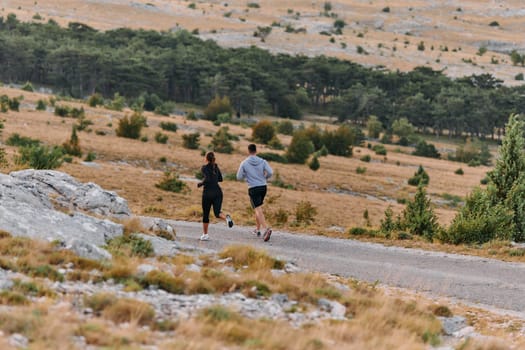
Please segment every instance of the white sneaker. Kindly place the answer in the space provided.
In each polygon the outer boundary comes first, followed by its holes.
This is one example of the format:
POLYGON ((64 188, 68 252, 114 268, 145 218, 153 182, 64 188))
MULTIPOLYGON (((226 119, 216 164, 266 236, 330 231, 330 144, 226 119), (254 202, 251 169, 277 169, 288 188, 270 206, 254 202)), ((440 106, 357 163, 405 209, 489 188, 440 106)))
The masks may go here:
POLYGON ((208 234, 205 234, 201 235, 201 236, 199 240, 202 241, 209 241, 210 239, 208 234))
POLYGON ((252 234, 258 237, 262 236, 261 235, 261 233, 259 229, 258 231, 256 227, 252 232, 252 234))
POLYGON ((233 224, 233 220, 232 220, 230 215, 226 215, 226 220, 228 227, 231 227, 229 228, 233 227, 234 223, 233 224))

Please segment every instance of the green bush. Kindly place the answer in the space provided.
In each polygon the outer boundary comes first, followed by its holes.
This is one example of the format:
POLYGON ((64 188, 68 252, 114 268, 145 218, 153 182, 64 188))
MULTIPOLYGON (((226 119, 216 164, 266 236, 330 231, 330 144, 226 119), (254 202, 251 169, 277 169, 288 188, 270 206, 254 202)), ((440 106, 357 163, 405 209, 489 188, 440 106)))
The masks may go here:
POLYGON ((160 132, 157 132, 155 135, 155 141, 158 143, 162 144, 166 144, 168 140, 168 135, 164 134, 160 132))
POLYGON ((304 164, 309 157, 314 151, 314 145, 305 133, 304 131, 296 131, 288 148, 286 152, 286 157, 290 163, 304 164))
POLYGON ((233 150, 233 146, 230 140, 235 138, 228 132, 229 128, 227 127, 221 127, 213 137, 211 143, 213 150, 219 153, 225 153, 230 154, 233 150))
POLYGON ((289 162, 288 161, 286 157, 282 155, 275 153, 266 152, 262 152, 257 154, 260 157, 268 161, 271 161, 285 164, 289 162))
POLYGON ((308 164, 309 168, 314 171, 317 171, 320 167, 320 163, 317 156, 314 156, 310 162, 308 164))
POLYGON ((94 93, 89 97, 87 102, 90 107, 95 107, 99 105, 104 105, 104 100, 103 96, 99 93, 94 93))
POLYGON ((418 156, 433 158, 440 158, 440 154, 437 150, 433 144, 430 144, 426 143, 423 139, 416 144, 415 151, 411 154, 418 156))
POLYGON ((464 175, 464 172, 462 168, 458 168, 454 173, 458 175, 464 175))
POLYGON ((85 158, 85 161, 88 162, 94 162, 92 161, 96 160, 96 153, 91 151, 90 153, 89 151, 85 158))
POLYGON ((432 241, 435 235, 439 233, 439 226, 437 222, 437 218, 431 206, 429 197, 428 199, 424 188, 421 184, 415 195, 414 200, 408 203, 403 213, 402 227, 408 230, 412 234, 413 234, 425 237, 427 240, 432 241))
POLYGON ((141 257, 149 257, 154 256, 154 250, 151 242, 144 239, 138 236, 132 234, 130 235, 124 235, 111 239, 108 243, 108 250, 112 253, 121 253, 121 254, 134 256, 141 257))
POLYGON ((130 117, 126 115, 126 116, 119 120, 119 123, 116 132, 116 136, 134 139, 139 139, 142 128, 147 125, 147 120, 140 112, 136 112, 130 117))
POLYGON ((21 90, 30 92, 34 92, 34 90, 33 86, 31 82, 26 82, 21 88, 21 90))
POLYGON ((377 154, 375 155, 386 155, 387 153, 387 151, 384 145, 380 144, 379 144, 372 146, 372 150, 377 154))
POLYGON ((294 131, 294 127, 292 122, 288 120, 286 120, 279 122, 277 125, 277 131, 282 134, 287 135, 292 135, 294 131))
POLYGON ((62 164, 63 160, 63 152, 62 148, 58 147, 50 147, 42 145, 38 145, 34 146, 30 146, 22 147, 19 150, 20 153, 16 160, 17 164, 23 164, 27 165, 31 168, 36 169, 53 169, 57 168, 62 164))
POLYGON ((284 147, 281 142, 277 135, 273 135, 275 136, 268 142, 268 146, 272 149, 276 150, 280 150, 284 149, 284 147))
POLYGON ((189 149, 198 149, 198 148, 200 144, 199 140, 200 138, 200 133, 196 132, 196 133, 189 134, 185 134, 182 136, 183 142, 183 147, 189 149))
POLYGON ((62 146, 66 154, 73 156, 80 157, 82 156, 82 151, 80 146, 76 128, 77 127, 73 126, 71 136, 69 140, 65 142, 64 142, 62 146))
POLYGON ((167 131, 176 132, 178 129, 177 124, 173 122, 161 122, 159 126, 160 126, 161 129, 167 131))
POLYGON ((275 137, 276 132, 274 127, 270 121, 266 120, 262 120, 256 124, 252 127, 252 137, 253 141, 259 143, 268 144, 270 140, 275 137))
POLYGON ((428 185, 429 181, 429 176, 421 165, 420 165, 417 170, 413 177, 409 178, 408 183, 409 185, 416 186, 420 186, 420 185, 424 186, 428 185))
POLYGON ((361 236, 364 235, 368 234, 368 230, 364 228, 360 227, 353 227, 347 232, 351 235, 361 236))
POLYGON ((297 224, 301 224, 308 225, 314 222, 315 221, 315 217, 317 214, 317 210, 316 208, 312 206, 311 202, 307 201, 301 201, 296 205, 295 212, 296 220, 297 224))
POLYGON ((166 191, 178 193, 182 192, 186 192, 188 189, 187 185, 183 182, 184 181, 179 180, 179 175, 174 173, 168 172, 166 172, 162 181, 154 186, 156 186, 156 187, 166 191))
POLYGON ((487 191, 477 188, 466 198, 465 204, 459 211, 448 229, 440 234, 440 238, 443 242, 455 244, 484 243, 496 239, 506 240, 511 239, 514 229, 513 216, 511 211, 500 204, 493 205, 487 191))
POLYGON ((47 103, 44 100, 40 99, 37 101, 36 110, 43 111, 45 111, 47 107, 47 103))
POLYGON ((6 141, 6 144, 10 146, 25 147, 37 146, 41 144, 41 141, 29 137, 21 136, 17 133, 12 133, 6 141))
POLYGON ((367 169, 366 167, 357 167, 356 169, 356 173, 358 174, 362 174, 366 173, 367 169))
POLYGON ((370 162, 371 160, 371 156, 367 154, 361 157, 360 158, 361 161, 366 162, 370 162))
POLYGON ((218 115, 225 113, 231 115, 233 109, 232 108, 229 97, 225 96, 221 98, 217 96, 209 103, 204 112, 206 119, 212 121, 217 120, 218 115))

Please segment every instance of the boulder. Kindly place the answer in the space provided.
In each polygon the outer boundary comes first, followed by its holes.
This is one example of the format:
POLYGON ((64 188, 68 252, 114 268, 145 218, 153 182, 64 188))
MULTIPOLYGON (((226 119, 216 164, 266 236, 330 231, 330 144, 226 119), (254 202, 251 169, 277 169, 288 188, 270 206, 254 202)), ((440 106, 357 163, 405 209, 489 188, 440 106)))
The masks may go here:
POLYGON ((123 234, 123 226, 108 220, 88 215, 87 213, 95 213, 101 216, 125 217, 131 215, 125 200, 112 192, 106 191, 94 184, 84 184, 77 181, 70 175, 56 171, 44 170, 25 170, 11 173, 10 175, 0 174, 0 229, 14 235, 50 241, 58 241, 64 246, 74 251, 81 256, 98 259, 110 257, 109 253, 100 248, 108 240, 123 234))

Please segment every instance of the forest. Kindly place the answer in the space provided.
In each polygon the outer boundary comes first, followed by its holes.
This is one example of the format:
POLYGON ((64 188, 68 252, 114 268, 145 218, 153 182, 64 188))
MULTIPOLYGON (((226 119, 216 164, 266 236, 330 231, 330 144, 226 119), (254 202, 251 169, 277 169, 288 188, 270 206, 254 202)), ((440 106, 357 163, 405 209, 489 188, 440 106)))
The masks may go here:
POLYGON ((364 125, 369 117, 374 114, 387 130, 395 121, 405 117, 417 130, 452 136, 465 135, 493 138, 501 134, 509 115, 516 113, 525 113, 525 86, 508 87, 490 74, 474 75, 458 79, 448 78, 443 72, 420 66, 409 72, 389 71, 381 67, 369 68, 347 61, 323 56, 313 57, 273 54, 258 48, 222 48, 212 41, 204 41, 187 31, 163 32, 144 30, 120 29, 100 31, 80 23, 71 22, 66 29, 50 19, 47 23, 32 23, 20 22, 13 13, 0 18, 0 82, 22 84, 29 82, 35 85, 52 89, 54 93, 75 98, 86 98, 97 92, 107 99, 117 95, 125 97, 129 105, 140 96, 168 101, 206 106, 217 96, 228 96, 235 113, 241 116, 265 113, 298 120, 303 114, 312 113, 336 117, 338 121, 364 125))

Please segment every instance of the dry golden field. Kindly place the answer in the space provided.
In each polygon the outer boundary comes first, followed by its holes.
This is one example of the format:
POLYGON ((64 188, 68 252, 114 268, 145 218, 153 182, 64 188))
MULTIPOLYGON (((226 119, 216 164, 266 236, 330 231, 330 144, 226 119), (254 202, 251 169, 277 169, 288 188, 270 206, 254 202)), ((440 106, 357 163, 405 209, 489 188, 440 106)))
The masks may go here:
POLYGON ((102 30, 120 27, 172 30, 183 28, 191 31, 197 29, 202 39, 212 39, 225 46, 234 47, 256 45, 273 51, 313 56, 322 54, 347 59, 368 66, 384 66, 393 70, 407 71, 417 66, 429 66, 453 77, 467 76, 473 74, 489 73, 503 80, 509 85, 519 84, 514 78, 523 68, 513 66, 508 55, 513 49, 523 52, 523 2, 519 0, 475 0, 456 2, 444 2, 431 0, 391 1, 340 0, 336 1, 272 0, 251 1, 239 0, 202 0, 193 2, 188 0, 95 0, 91 1, 75 0, 4 0, 1 6, 0 17, 14 12, 21 20, 46 21, 51 18, 63 25, 73 21, 85 23, 102 30), (330 38, 319 33, 331 31, 336 17, 345 21, 346 25, 341 35, 333 35, 334 43, 329 42, 330 38), (278 23, 264 42, 252 35, 258 27, 270 26, 273 22, 278 23), (287 33, 285 29, 287 25, 295 29, 305 29, 306 33, 287 33), (324 6, 327 2, 331 4, 331 10, 325 15, 324 6), (358 54, 358 47, 362 47, 367 54, 358 54), (479 48, 487 48, 486 53, 479 55, 479 48), (32 19, 38 13, 43 19, 32 19), (425 49, 417 49, 422 41, 425 49))
MULTIPOLYGON (((489 169, 485 167, 469 167, 461 163, 411 156, 409 148, 402 149, 397 146, 387 146, 388 152, 387 156, 378 156, 366 147, 355 147, 353 157, 348 158, 329 156, 320 158, 321 168, 315 172, 306 166, 270 163, 283 182, 293 186, 293 190, 270 186, 266 208, 268 216, 281 209, 289 213, 288 223, 282 227, 289 230, 304 231, 327 234, 335 227, 345 230, 357 226, 365 227, 364 211, 368 210, 371 225, 377 228, 386 208, 391 205, 395 212, 400 212, 405 206, 396 202, 400 199, 410 199, 415 192, 415 188, 406 183, 421 164, 426 170, 431 178, 428 193, 436 205, 436 211, 442 225, 447 225, 455 215, 456 208, 443 197, 452 196, 465 197, 480 181, 489 169), (305 227, 293 225, 295 209, 300 201, 309 201, 317 210, 316 220, 312 225, 305 227), (372 161, 368 163, 359 160, 364 154, 371 154, 372 161), (363 175, 356 172, 356 167, 365 167, 367 171, 363 175), (465 174, 460 176, 453 173, 461 167, 465 174)), ((131 208, 136 215, 152 213, 174 219, 199 220, 201 190, 197 188, 195 174, 205 162, 200 150, 189 150, 182 147, 182 134, 199 132, 201 136, 201 148, 206 149, 218 127, 207 121, 188 121, 182 116, 165 117, 146 113, 149 127, 143 129, 143 134, 148 136, 148 142, 117 137, 115 133, 119 118, 132 112, 119 112, 90 107, 79 102, 57 101, 58 106, 66 104, 85 107, 87 119, 92 121, 91 132, 83 131, 79 133, 80 142, 84 155, 93 151, 97 156, 95 163, 86 165, 77 157, 71 164, 65 163, 60 169, 76 177, 83 182, 92 181, 107 189, 115 191, 128 200, 131 208), (177 194, 163 191, 154 186, 163 178, 165 170, 178 173, 188 186, 189 191, 177 194), (163 121, 177 122, 178 129, 175 133, 162 130, 158 124, 163 121), (170 136, 166 145, 155 142, 154 135, 160 131, 170 136), (102 130, 107 135, 100 135, 102 130)), ((58 117, 49 111, 35 111, 36 100, 50 97, 4 87, 0 89, 0 93, 12 96, 24 95, 21 111, 3 114, 4 123, 3 140, 15 133, 41 140, 48 144, 59 145, 69 139, 75 119, 58 117)), ((248 225, 253 224, 248 201, 246 184, 226 179, 222 185, 225 194, 224 210, 231 213, 237 223, 248 225)), ((235 151, 231 154, 217 154, 217 160, 224 175, 236 173, 239 163, 245 158, 247 145, 251 142, 251 128, 229 124, 230 133, 239 136, 240 140, 234 143, 235 151)), ((438 148, 456 149, 453 144, 437 143, 438 148)), ((290 142, 290 136, 278 135, 285 146, 290 142)), ((6 147, 8 153, 15 154, 15 148, 6 147)), ((271 151, 260 145, 259 151, 271 151)))

